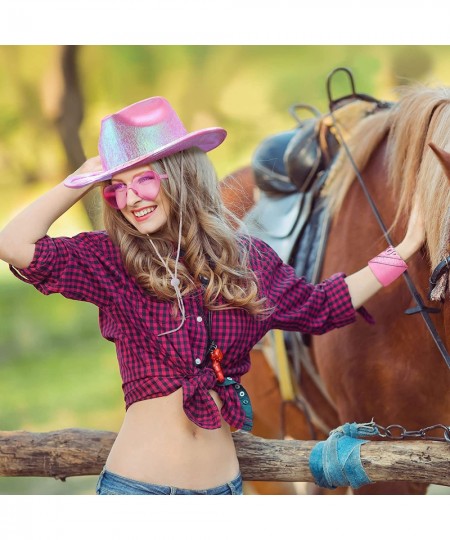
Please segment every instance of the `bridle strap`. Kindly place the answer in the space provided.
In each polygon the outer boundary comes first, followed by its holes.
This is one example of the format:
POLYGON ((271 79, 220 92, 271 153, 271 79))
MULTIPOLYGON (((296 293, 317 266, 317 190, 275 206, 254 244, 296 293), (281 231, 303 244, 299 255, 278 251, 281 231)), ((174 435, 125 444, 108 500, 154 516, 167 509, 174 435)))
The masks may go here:
MULTIPOLYGON (((409 315, 419 313, 421 314, 433 339, 449 369, 450 369, 450 356, 431 319, 429 313, 435 313, 440 312, 440 309, 430 307, 425 305, 420 294, 411 279, 407 271, 402 274, 405 280, 411 294, 416 303, 416 306, 404 312, 409 315)), ((330 114, 340 142, 348 157, 361 187, 375 217, 383 232, 385 238, 389 245, 392 245, 392 240, 376 206, 370 194, 358 168, 344 139, 335 117, 332 109, 330 109, 330 114)), ((432 277, 439 274, 443 267, 449 262, 450 258, 440 263, 433 273, 432 277)))
POLYGON ((429 280, 430 284, 430 292, 431 294, 431 289, 436 285, 439 279, 444 272, 444 271, 448 271, 450 267, 450 255, 437 265, 432 274, 429 280))

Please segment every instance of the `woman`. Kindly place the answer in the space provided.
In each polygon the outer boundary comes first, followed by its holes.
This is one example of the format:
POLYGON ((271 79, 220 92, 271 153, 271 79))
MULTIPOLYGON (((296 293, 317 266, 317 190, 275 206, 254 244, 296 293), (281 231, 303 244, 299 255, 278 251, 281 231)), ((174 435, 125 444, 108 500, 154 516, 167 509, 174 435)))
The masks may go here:
POLYGON ((423 243, 423 225, 414 208, 404 241, 375 258, 362 270, 348 277, 339 273, 315 287, 299 277, 263 242, 234 231, 219 195, 217 178, 206 153, 221 144, 227 133, 219 127, 188 133, 169 102, 157 96, 134 104, 102 120, 98 157, 87 160, 79 170, 35 201, 10 222, 0 234, 0 257, 11 265, 13 273, 45 294, 58 292, 69 298, 91 302, 99 307, 101 334, 116 345, 126 405, 125 419, 99 479, 97 494, 242 494, 242 482, 230 428, 251 429, 251 405, 239 378, 249 370, 249 350, 272 328, 319 334, 355 321, 355 312, 371 296, 398 276, 407 268, 404 261, 413 255, 423 243), (48 228, 92 187, 100 184, 103 192, 105 231, 81 233, 73 238, 48 238, 48 228))

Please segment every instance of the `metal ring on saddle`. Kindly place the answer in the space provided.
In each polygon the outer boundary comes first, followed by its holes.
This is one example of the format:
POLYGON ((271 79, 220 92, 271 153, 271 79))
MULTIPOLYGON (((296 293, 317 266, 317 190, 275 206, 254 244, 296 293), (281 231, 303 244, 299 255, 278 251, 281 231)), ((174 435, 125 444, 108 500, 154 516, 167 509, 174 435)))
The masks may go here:
POLYGON ((301 127, 304 123, 305 121, 299 118, 297 114, 297 109, 304 109, 310 112, 317 118, 321 117, 322 113, 315 107, 314 106, 302 103, 297 103, 299 104, 293 104, 289 109, 289 111, 291 115, 298 123, 298 127, 301 127))

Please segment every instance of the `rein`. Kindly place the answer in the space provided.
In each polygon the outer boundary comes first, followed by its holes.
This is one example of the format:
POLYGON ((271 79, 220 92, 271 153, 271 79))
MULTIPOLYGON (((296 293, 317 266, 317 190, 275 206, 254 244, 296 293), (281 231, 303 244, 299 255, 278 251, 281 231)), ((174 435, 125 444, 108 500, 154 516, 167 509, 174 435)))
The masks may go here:
MULTIPOLYGON (((430 317, 429 313, 437 313, 441 311, 440 309, 431 307, 425 305, 420 294, 411 279, 406 270, 403 275, 412 296, 416 303, 416 306, 405 311, 408 315, 420 313, 421 314, 432 337, 448 368, 450 369, 450 356, 433 322, 430 317)), ((366 198, 377 221, 389 245, 394 245, 384 224, 377 208, 370 194, 359 170, 344 139, 333 112, 332 107, 330 107, 330 115, 333 121, 333 125, 350 162, 366 198)), ((450 257, 439 264, 434 271, 430 279, 431 288, 433 287, 441 275, 447 268, 450 263, 450 257)), ((330 76, 336 71, 336 69, 330 76)))

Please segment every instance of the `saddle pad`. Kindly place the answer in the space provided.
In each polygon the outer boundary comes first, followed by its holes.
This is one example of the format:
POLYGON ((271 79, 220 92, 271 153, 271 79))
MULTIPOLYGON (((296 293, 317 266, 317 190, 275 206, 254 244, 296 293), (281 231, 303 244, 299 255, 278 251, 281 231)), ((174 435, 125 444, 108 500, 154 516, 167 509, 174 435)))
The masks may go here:
POLYGON ((312 193, 297 193, 281 197, 270 197, 262 191, 261 196, 257 204, 247 215, 243 220, 247 228, 247 232, 252 235, 261 239, 274 249, 284 262, 289 262, 295 244, 299 237, 307 221, 310 214, 313 197, 312 193))
POLYGON ((295 268, 296 276, 304 276, 309 282, 316 283, 319 281, 328 234, 330 222, 330 215, 326 203, 326 198, 319 196, 315 200, 307 223, 292 255, 292 259, 288 262, 295 268))

